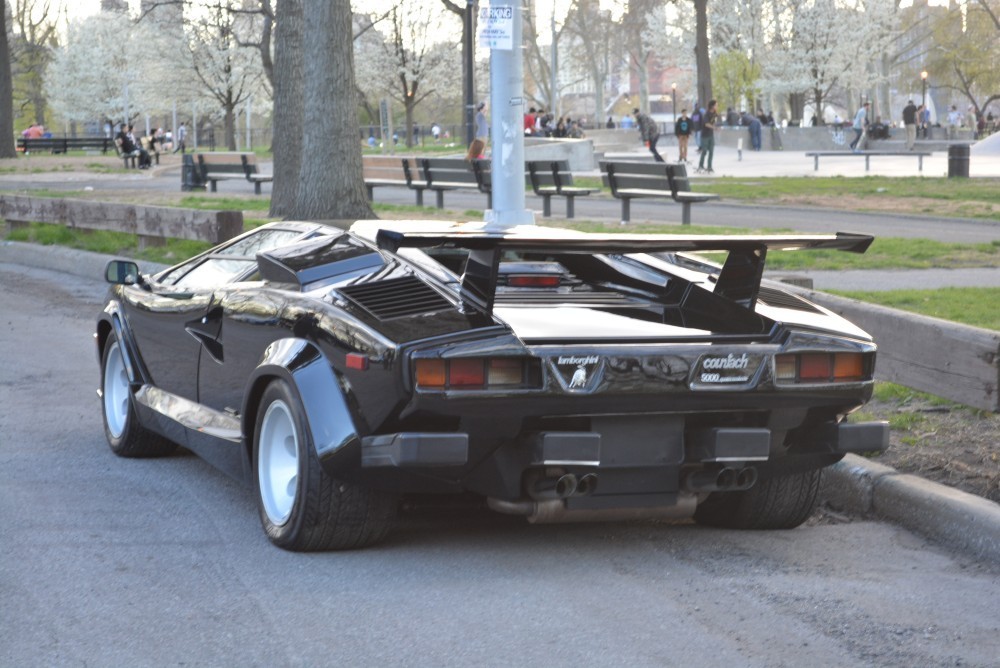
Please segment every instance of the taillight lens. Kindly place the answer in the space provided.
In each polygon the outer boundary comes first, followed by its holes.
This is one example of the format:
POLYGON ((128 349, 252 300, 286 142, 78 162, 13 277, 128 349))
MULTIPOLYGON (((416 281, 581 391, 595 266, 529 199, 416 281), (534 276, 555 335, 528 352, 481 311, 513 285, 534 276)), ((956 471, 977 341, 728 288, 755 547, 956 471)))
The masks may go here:
POLYGON ((820 353, 811 352, 775 355, 775 381, 779 383, 795 383, 799 384, 851 382, 871 379, 871 365, 865 353, 820 353))
POLYGON ((559 287, 562 279, 558 276, 530 275, 508 275, 507 282, 510 287, 559 287))
POLYGON ((538 374, 531 374, 531 361, 524 358, 454 358, 452 359, 419 359, 415 361, 415 375, 417 387, 421 389, 484 389, 502 387, 525 387, 530 379, 538 374))

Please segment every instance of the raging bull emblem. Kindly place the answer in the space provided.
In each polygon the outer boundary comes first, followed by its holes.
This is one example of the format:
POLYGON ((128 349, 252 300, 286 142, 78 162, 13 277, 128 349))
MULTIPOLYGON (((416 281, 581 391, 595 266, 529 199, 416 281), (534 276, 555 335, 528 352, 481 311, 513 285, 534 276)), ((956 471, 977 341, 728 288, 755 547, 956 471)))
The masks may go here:
POLYGON ((572 390, 585 390, 596 373, 600 360, 595 354, 588 356, 561 356, 557 358, 556 363, 559 368, 560 374, 566 388, 572 390), (572 367, 572 373, 563 367, 572 367))

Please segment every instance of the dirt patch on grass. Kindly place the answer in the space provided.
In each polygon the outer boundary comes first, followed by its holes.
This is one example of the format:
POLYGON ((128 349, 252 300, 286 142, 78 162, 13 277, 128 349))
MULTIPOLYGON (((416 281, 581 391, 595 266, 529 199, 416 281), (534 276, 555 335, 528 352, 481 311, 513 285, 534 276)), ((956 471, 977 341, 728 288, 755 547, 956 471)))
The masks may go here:
POLYGON ((893 425, 890 448, 884 453, 871 459, 906 473, 911 473, 1000 503, 1000 416, 956 405, 943 406, 920 400, 902 402, 873 400, 863 409, 867 417, 888 420, 893 425))
POLYGON ((1000 214, 1000 204, 976 201, 946 200, 916 197, 893 197, 888 195, 864 196, 846 194, 828 195, 797 195, 782 196, 766 203, 778 205, 822 207, 841 210, 923 215, 930 215, 944 217, 987 217, 1000 214))

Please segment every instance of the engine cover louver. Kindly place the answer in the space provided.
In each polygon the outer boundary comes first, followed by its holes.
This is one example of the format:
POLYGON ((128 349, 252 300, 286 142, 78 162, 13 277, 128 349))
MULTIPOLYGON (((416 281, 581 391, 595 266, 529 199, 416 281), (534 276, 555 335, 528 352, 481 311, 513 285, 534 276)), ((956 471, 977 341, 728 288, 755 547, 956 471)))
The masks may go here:
POLYGON ((759 291, 758 296, 758 300, 771 307, 792 309, 812 313, 822 313, 808 302, 794 295, 777 290, 762 286, 759 291))
POLYGON ((383 280, 367 283, 360 283, 339 288, 338 292, 350 303, 366 311, 379 320, 385 320, 440 311, 453 308, 451 303, 431 287, 413 275, 399 278, 383 280))

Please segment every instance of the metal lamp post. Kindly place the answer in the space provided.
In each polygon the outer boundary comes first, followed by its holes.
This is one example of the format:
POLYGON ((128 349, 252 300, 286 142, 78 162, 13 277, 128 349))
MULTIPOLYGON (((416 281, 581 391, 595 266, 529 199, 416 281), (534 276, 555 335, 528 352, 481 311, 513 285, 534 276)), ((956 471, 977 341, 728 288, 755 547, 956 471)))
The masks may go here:
POLYGON ((922 81, 922 104, 926 109, 926 102, 927 82, 928 72, 925 70, 920 73, 922 81))
POLYGON ((677 89, 677 84, 672 82, 671 86, 672 94, 672 110, 675 121, 677 117, 676 93, 677 89))

